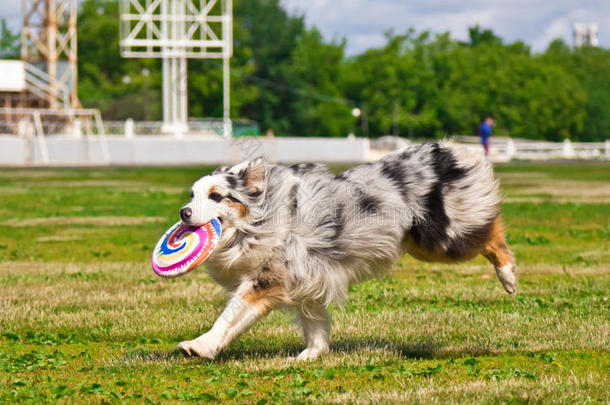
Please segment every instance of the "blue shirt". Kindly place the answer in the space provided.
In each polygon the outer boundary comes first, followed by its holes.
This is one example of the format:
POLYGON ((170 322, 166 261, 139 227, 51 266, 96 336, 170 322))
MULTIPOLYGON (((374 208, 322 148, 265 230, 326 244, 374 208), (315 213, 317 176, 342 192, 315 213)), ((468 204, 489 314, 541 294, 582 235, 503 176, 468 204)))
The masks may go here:
POLYGON ((485 141, 490 137, 492 136, 492 129, 490 125, 484 121, 479 125, 479 135, 483 141, 485 141))

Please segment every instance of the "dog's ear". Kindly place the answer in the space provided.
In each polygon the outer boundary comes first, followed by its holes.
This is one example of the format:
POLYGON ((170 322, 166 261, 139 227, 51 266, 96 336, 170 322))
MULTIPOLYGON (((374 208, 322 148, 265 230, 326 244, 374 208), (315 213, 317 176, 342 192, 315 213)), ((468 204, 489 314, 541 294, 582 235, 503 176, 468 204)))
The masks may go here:
POLYGON ((259 192, 263 190, 264 186, 266 161, 263 157, 259 157, 251 161, 250 161, 244 170, 242 177, 243 177, 245 186, 249 189, 254 192, 259 192))
POLYGON ((215 175, 224 173, 230 170, 228 166, 222 166, 220 167, 219 167, 212 172, 212 175, 215 175))

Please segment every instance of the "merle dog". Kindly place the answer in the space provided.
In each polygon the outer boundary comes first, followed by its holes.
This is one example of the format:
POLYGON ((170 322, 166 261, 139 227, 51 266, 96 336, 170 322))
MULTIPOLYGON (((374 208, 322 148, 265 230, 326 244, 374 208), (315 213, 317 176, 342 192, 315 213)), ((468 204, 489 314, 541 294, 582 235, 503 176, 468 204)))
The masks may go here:
POLYGON ((297 358, 312 359, 329 350, 330 322, 327 305, 347 299, 349 285, 386 272, 404 252, 424 261, 454 262, 466 260, 482 254, 494 265, 497 276, 508 293, 514 293, 517 286, 517 274, 514 257, 505 241, 503 226, 499 211, 500 197, 491 165, 483 156, 448 142, 415 145, 385 156, 379 161, 354 167, 336 176, 330 173, 323 164, 303 164, 287 167, 268 163, 260 158, 231 167, 223 167, 197 181, 192 187, 191 201, 179 210, 183 222, 190 225, 201 225, 217 217, 223 222, 221 242, 205 264, 211 276, 229 292, 231 297, 225 310, 208 332, 193 340, 180 343, 179 347, 185 354, 213 358, 235 338, 263 316, 279 306, 296 307, 302 325, 307 347, 297 358))

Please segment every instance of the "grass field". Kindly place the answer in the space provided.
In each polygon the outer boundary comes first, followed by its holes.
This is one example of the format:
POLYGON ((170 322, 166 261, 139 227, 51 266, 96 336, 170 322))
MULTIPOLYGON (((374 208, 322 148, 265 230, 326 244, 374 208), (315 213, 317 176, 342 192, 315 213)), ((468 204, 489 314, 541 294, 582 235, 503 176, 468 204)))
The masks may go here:
POLYGON ((150 250, 167 227, 174 222, 191 182, 210 170, 201 168, 0 170, 0 402, 125 402, 232 401, 243 403, 328 402, 516 403, 539 402, 610 402, 610 165, 514 165, 497 167, 506 199, 502 209, 508 226, 508 238, 520 265, 520 287, 515 297, 506 295, 484 258, 458 265, 423 264, 405 256, 386 277, 354 286, 346 306, 332 308, 333 324, 332 352, 321 360, 302 364, 287 359, 305 347, 292 312, 276 311, 238 340, 214 362, 183 357, 174 349, 179 341, 194 338, 207 329, 221 310, 225 295, 209 278, 203 268, 175 280, 156 278, 149 266, 150 250))

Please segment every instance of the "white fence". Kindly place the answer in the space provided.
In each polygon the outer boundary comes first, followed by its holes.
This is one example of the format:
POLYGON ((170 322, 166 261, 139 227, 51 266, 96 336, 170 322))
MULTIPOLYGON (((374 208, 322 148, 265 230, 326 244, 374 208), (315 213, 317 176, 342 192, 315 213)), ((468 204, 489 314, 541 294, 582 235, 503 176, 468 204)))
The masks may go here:
MULTIPOLYGON (((493 161, 500 162, 507 162, 514 159, 525 160, 545 160, 568 159, 610 159, 610 139, 603 142, 572 142, 566 138, 563 142, 532 141, 528 140, 500 137, 491 139, 490 148, 490 157, 493 161)), ((472 148, 476 148, 482 151, 482 147, 479 142, 477 137, 472 137, 460 136, 455 138, 456 142, 468 145, 472 148)))
POLYGON ((98 143, 88 143, 86 139, 77 139, 67 136, 51 136, 46 139, 46 148, 48 152, 48 161, 44 162, 40 157, 40 145, 36 143, 28 144, 25 138, 13 136, 0 135, 0 166, 73 165, 89 165, 106 163, 112 165, 215 165, 233 163, 263 155, 273 162, 294 163, 313 161, 348 164, 367 161, 370 149, 368 139, 306 138, 289 138, 243 137, 226 140, 217 136, 184 136, 178 139, 173 136, 160 135, 156 136, 117 137, 106 137, 105 144, 109 154, 109 160, 105 161, 98 143))
POLYGON ((13 165, 48 165, 54 163, 59 164, 84 163, 95 164, 110 164, 110 156, 105 136, 104 128, 99 110, 93 109, 57 109, 0 108, 0 166, 13 165), (66 141, 61 149, 64 155, 75 154, 75 149, 84 151, 85 159, 71 156, 67 159, 53 159, 48 145, 57 143, 58 139, 66 141), (97 149, 99 157, 95 157, 97 149))
MULTIPOLYGON (((371 141, 351 136, 346 138, 303 138, 246 136, 227 140, 213 134, 205 135, 205 130, 179 138, 169 135, 141 135, 141 131, 147 128, 159 129, 151 122, 135 128, 124 128, 123 135, 106 136, 105 126, 97 110, 54 110, 0 109, 0 166, 97 165, 174 165, 234 163, 263 154, 273 161, 289 163, 298 162, 356 163, 375 160, 394 149, 400 148, 411 142, 403 138, 385 137, 371 141)), ((568 140, 556 143, 494 137, 491 142, 490 159, 495 162, 506 162, 513 159, 532 160, 575 159, 610 159, 610 141, 594 143, 575 143, 568 140)), ((453 140, 483 154, 477 137, 460 137, 453 140)), ((117 126, 112 132, 121 130, 117 126)))

